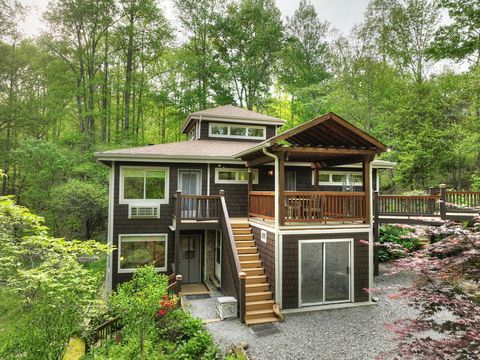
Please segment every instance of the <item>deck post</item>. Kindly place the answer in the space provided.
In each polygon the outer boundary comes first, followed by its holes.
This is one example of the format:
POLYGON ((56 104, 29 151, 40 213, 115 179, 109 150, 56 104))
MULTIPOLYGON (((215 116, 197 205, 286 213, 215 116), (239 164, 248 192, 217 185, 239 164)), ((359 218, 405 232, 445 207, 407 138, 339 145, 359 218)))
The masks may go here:
POLYGON ((253 190, 253 169, 250 167, 248 167, 248 179, 247 198, 247 210, 248 208, 247 215, 247 220, 250 216, 250 194, 253 190))
POLYGON ((367 157, 362 163, 362 170, 363 190, 365 194, 365 223, 371 224, 371 176, 370 172, 371 168, 371 158, 367 157))
MULTIPOLYGON (((373 194, 373 212, 374 220, 373 218, 374 223, 373 224, 373 241, 378 243, 379 239, 379 225, 380 227, 379 220, 379 192, 377 189, 373 194)), ((378 247, 374 246, 374 276, 378 276, 379 274, 379 266, 378 247)))
POLYGON ((440 191, 440 216, 442 220, 446 220, 446 184, 441 184, 439 185, 440 191))
POLYGON ((181 191, 177 190, 175 195, 175 247, 175 261, 174 263, 175 267, 174 271, 177 275, 179 271, 180 253, 180 239, 181 217, 181 191))
POLYGON ((246 305, 246 280, 247 274, 243 271, 238 274, 239 278, 239 307, 240 319, 242 323, 245 323, 246 305))
POLYGON ((277 154, 279 159, 278 163, 279 169, 277 169, 278 175, 278 180, 279 188, 275 190, 279 192, 279 204, 278 202, 279 210, 278 212, 279 216, 279 222, 280 226, 284 225, 285 221, 285 152, 281 152, 277 154))
POLYGON ((318 190, 319 180, 319 171, 318 166, 314 163, 312 163, 313 182, 313 191, 317 191, 318 190))
MULTIPOLYGON (((429 213, 433 216, 435 213, 435 200, 433 199, 431 200, 429 200, 429 213)), ((433 187, 429 187, 428 195, 433 196, 435 195, 435 191, 433 187)))

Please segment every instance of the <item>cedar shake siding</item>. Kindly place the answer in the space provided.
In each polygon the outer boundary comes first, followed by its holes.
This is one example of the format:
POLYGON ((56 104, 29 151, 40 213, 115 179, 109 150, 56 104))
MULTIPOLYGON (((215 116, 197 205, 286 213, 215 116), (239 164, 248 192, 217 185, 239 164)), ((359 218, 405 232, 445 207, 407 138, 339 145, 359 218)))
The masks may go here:
MULTIPOLYGON (((219 119, 218 121, 202 121, 200 129, 200 136, 199 140, 230 140, 239 141, 260 142, 266 140, 262 139, 257 140, 253 139, 230 138, 226 137, 224 138, 216 137, 209 137, 209 122, 216 123, 227 123, 233 125, 237 124, 232 122, 227 119, 223 120, 219 119)), ((252 122, 248 124, 246 123, 238 123, 238 125, 248 125, 261 126, 265 126, 266 130, 266 139, 268 139, 276 135, 276 125, 268 125, 256 124, 252 122)))
POLYGON ((275 233, 267 231, 267 241, 266 243, 261 240, 261 229, 251 224, 251 226, 258 252, 263 265, 268 282, 270 286, 270 290, 275 298, 275 233))
MULTIPOLYGON (((167 249, 168 253, 167 260, 167 274, 173 273, 171 265, 174 261, 174 232, 170 230, 169 226, 172 225, 172 216, 174 213, 174 201, 173 196, 178 188, 178 169, 198 169, 202 170, 202 192, 206 194, 207 174, 207 169, 205 164, 173 164, 169 163, 119 162, 115 162, 115 169, 114 200, 113 223, 113 246, 118 249, 119 234, 147 234, 151 233, 168 234, 168 240, 167 249), (128 166, 151 167, 157 166, 169 168, 169 200, 168 204, 160 204, 160 219, 128 219, 128 204, 119 204, 120 166, 128 166)), ((112 289, 116 289, 117 284, 131 279, 133 273, 118 273, 118 250, 114 250, 112 256, 112 289)))
POLYGON ((369 235, 367 232, 363 233, 341 233, 340 229, 338 234, 307 234, 283 235, 283 242, 282 278, 283 288, 282 292, 283 300, 283 309, 299 308, 299 263, 298 265, 299 240, 318 239, 318 240, 339 239, 353 239, 354 245, 353 263, 354 265, 354 282, 353 286, 354 292, 354 302, 365 302, 369 300, 369 295, 363 290, 369 287, 369 246, 360 244, 358 240, 369 240, 369 235))

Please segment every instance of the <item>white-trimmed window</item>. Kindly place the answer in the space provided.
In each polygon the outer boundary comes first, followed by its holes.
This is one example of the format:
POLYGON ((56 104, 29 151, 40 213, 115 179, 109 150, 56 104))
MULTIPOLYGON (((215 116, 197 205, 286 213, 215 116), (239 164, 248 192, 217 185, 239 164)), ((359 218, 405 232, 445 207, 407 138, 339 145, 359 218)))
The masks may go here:
POLYGON ((266 127, 264 126, 247 125, 237 124, 215 123, 209 123, 209 137, 219 137, 223 138, 228 137, 228 138, 249 139, 263 140, 266 139, 266 127))
POLYGON ((358 172, 337 172, 339 171, 331 172, 319 171, 318 182, 319 180, 319 185, 330 185, 341 186, 345 185, 350 186, 359 186, 363 185, 362 173, 358 172))
POLYGON ((120 203, 125 204, 143 204, 155 205, 168 203, 169 177, 169 169, 162 167, 147 167, 149 168, 124 166, 120 170, 120 203))
POLYGON ((119 235, 118 254, 118 273, 134 272, 139 267, 147 265, 152 265, 158 271, 166 271, 167 267, 167 246, 168 238, 167 234, 125 234, 119 235))
MULTIPOLYGON (((215 183, 220 184, 248 184, 248 170, 240 168, 215 168, 215 183)), ((252 177, 252 181, 254 184, 258 184, 258 169, 253 169, 252 177)))

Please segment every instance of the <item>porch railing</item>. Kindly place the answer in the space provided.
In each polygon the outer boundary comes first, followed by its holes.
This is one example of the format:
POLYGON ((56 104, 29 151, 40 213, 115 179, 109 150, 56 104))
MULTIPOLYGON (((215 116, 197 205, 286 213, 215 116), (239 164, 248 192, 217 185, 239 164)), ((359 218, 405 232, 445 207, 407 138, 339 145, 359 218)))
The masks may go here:
POLYGON ((220 195, 191 195, 183 194, 178 190, 174 196, 176 203, 176 215, 179 216, 181 220, 196 220, 201 221, 218 220, 220 211, 220 195))
POLYGON ((405 195, 378 195, 378 211, 380 215, 401 216, 403 215, 408 216, 416 216, 435 215, 439 210, 439 205, 440 195, 417 195, 413 196, 405 195))
POLYGON ((464 212, 475 211, 472 209, 476 209, 480 208, 480 192, 464 191, 446 191, 445 198, 446 196, 446 205, 447 211, 452 212, 464 212))
MULTIPOLYGON (((285 191, 284 207, 285 221, 290 222, 312 223, 317 222, 346 222, 367 221, 367 201, 365 192, 342 192, 332 191, 328 192, 318 191, 285 191)), ((250 203, 249 214, 251 216, 273 219, 275 215, 274 212, 275 207, 274 192, 262 191, 251 191, 249 194, 250 203)))

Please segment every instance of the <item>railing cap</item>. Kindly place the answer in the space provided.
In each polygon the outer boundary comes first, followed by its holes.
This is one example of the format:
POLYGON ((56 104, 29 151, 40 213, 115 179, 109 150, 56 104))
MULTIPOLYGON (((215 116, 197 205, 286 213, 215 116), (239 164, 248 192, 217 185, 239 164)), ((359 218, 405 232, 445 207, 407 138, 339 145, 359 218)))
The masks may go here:
POLYGON ((225 191, 224 190, 220 190, 219 193, 220 196, 224 196, 225 191))
POLYGON ((184 277, 180 274, 177 274, 175 277, 175 278, 177 281, 181 281, 183 278, 184 277))
POLYGON ((439 188, 446 188, 447 186, 447 185, 442 183, 442 184, 439 185, 439 188))
POLYGON ((240 279, 246 279, 247 275, 245 272, 239 272, 238 275, 240 279))

